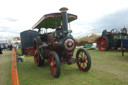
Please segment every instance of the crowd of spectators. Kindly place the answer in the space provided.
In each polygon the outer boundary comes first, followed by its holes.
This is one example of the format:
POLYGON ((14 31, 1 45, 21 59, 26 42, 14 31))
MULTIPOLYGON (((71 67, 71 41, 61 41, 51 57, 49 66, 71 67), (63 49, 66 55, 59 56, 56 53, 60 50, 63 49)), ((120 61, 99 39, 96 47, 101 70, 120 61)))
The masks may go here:
POLYGON ((6 50, 10 50, 11 52, 12 48, 12 45, 10 44, 11 45, 7 44, 0 44, 0 54, 2 54, 2 51, 6 50))

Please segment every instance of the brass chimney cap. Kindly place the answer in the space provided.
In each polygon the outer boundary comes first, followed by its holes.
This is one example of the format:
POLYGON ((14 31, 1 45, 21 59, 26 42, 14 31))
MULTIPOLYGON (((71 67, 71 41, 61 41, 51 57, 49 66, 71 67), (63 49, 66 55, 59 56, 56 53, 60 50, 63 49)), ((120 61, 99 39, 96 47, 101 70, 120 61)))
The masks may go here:
POLYGON ((58 10, 62 12, 67 12, 68 8, 67 7, 63 7, 58 10))

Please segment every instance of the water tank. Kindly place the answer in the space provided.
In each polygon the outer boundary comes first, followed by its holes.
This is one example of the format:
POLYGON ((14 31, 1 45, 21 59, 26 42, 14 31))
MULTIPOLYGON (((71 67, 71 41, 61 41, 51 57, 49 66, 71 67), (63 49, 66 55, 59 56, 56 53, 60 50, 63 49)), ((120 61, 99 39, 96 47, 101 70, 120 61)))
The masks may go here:
POLYGON ((33 47, 33 41, 36 36, 37 36, 38 32, 33 30, 27 30, 25 31, 24 31, 20 33, 21 43, 21 47, 22 49, 31 48, 33 47))

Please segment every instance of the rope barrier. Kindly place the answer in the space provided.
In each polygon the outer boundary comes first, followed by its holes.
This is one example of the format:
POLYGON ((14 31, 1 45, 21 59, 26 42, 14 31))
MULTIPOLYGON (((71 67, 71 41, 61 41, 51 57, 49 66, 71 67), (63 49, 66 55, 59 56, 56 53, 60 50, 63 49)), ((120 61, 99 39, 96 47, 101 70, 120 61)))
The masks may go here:
POLYGON ((17 56, 15 48, 13 46, 13 50, 11 55, 12 65, 11 63, 11 68, 12 80, 12 85, 19 85, 19 83, 17 71, 16 60, 17 62, 17 56))

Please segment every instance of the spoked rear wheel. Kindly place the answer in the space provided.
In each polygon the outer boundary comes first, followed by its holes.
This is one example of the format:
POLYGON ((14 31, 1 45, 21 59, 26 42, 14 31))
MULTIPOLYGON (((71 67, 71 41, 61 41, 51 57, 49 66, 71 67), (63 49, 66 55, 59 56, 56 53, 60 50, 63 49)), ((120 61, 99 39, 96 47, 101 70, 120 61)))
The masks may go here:
POLYGON ((85 72, 89 70, 91 66, 91 58, 87 50, 81 48, 81 49, 78 50, 76 55, 77 65, 80 70, 85 71, 85 72))
POLYGON ((34 61, 37 66, 39 66, 43 65, 44 61, 45 60, 42 60, 39 54, 38 46, 36 42, 35 41, 33 47, 34 57, 34 61))
POLYGON ((60 73, 60 61, 58 56, 56 52, 55 51, 51 51, 53 52, 50 52, 49 59, 49 66, 52 76, 57 77, 59 77, 60 73))
POLYGON ((104 51, 108 50, 108 41, 106 37, 99 37, 97 41, 97 47, 100 51, 104 51))

